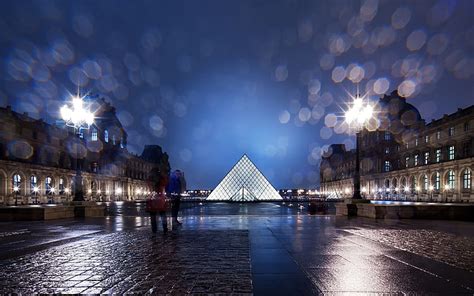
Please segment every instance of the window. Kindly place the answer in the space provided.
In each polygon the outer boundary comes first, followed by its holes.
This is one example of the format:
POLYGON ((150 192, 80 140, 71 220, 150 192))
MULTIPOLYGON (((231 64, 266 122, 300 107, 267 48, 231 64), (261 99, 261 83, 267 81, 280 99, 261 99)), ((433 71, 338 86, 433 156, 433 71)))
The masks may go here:
POLYGON ((422 182, 423 180, 422 187, 423 191, 427 191, 429 186, 429 180, 427 175, 423 175, 423 177, 422 182))
POLYGON ((439 172, 435 172, 433 180, 433 184, 434 190, 439 191, 440 189, 440 174, 439 172))
POLYGON ((451 137, 455 135, 455 127, 450 127, 448 130, 448 135, 451 137))
POLYGON ((109 135, 108 130, 105 130, 104 133, 104 139, 107 144, 109 141, 109 135))
POLYGON ((408 155, 405 159, 405 167, 408 168, 409 166, 410 157, 408 155))
POLYGON ((388 141, 391 140, 391 133, 389 131, 385 131, 384 136, 384 140, 388 141))
POLYGON ((50 177, 46 177, 45 180, 45 190, 46 194, 50 195, 55 192, 54 191, 54 190, 52 186, 52 178, 50 177))
POLYGON ((37 194, 39 191, 39 189, 37 185, 37 181, 38 181, 36 176, 34 175, 33 174, 30 178, 30 192, 33 194, 37 194))
POLYGON ((430 139, 429 135, 426 135, 425 138, 425 143, 429 143, 430 139))
POLYGON ((397 151, 400 151, 400 145, 397 145, 396 147, 397 151))
POLYGON ((415 138, 415 146, 418 146, 419 140, 418 138, 415 138))
POLYGON ((438 164, 441 160, 441 149, 436 149, 436 161, 438 164))
POLYGON ((469 122, 465 122, 467 123, 464 123, 464 130, 465 132, 469 131, 470 127, 470 123, 469 122))
POLYGON ((84 137, 84 130, 81 128, 79 128, 79 136, 82 140, 84 137))
POLYGON ((441 133, 442 132, 438 131, 436 133, 436 139, 439 140, 441 139, 441 133))
POLYGON ((414 165, 417 166, 418 165, 418 161, 419 155, 415 155, 414 160, 414 165))
POLYGON ((93 141, 97 141, 98 139, 98 134, 97 129, 93 127, 91 131, 91 140, 93 141))
POLYGON ((58 190, 59 188, 59 194, 64 194, 65 184, 64 185, 64 180, 65 179, 61 178, 59 180, 58 190))
POLYGON ((429 164, 429 158, 430 154, 429 152, 425 152, 424 155, 424 163, 425 165, 429 164))
POLYGON ((112 144, 115 145, 116 145, 116 140, 115 135, 112 135, 112 144))
POLYGON ((21 176, 19 174, 15 174, 12 179, 13 183, 13 188, 14 192, 19 193, 21 190, 21 176))
POLYGON ((453 146, 449 146, 448 149, 448 159, 450 160, 454 160, 455 158, 455 147, 453 146))
POLYGON ((454 189, 455 187, 455 174, 453 170, 450 170, 448 173, 447 183, 448 189, 454 189))
POLYGON ((390 153, 390 149, 391 148, 387 147, 385 149, 385 154, 389 154, 390 153))
POLYGON ((385 172, 389 172, 391 168, 391 166, 390 161, 386 160, 384 164, 384 170, 385 172))
POLYGON ((471 181, 472 183, 471 170, 469 169, 465 169, 463 173, 463 189, 471 189, 471 181))
POLYGON ((463 143, 463 156, 465 157, 469 157, 471 153, 471 144, 470 142, 467 142, 463 143))
POLYGON ((125 146, 124 145, 124 141, 122 137, 120 140, 120 148, 124 148, 125 146))
POLYGON ((407 141, 405 147, 406 145, 406 149, 410 148, 409 147, 409 143, 407 141))

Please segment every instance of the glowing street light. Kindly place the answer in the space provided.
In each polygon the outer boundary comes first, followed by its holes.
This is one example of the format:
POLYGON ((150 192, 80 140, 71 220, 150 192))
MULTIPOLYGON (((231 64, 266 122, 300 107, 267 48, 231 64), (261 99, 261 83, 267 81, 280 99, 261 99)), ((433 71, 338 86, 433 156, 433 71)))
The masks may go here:
POLYGON ((14 186, 13 189, 13 190, 15 194, 15 206, 17 206, 18 202, 18 195, 20 190, 18 186, 14 186))
POLYGON ((356 131, 356 164, 354 176, 354 182, 353 199, 362 199, 361 193, 360 174, 360 133, 363 129, 373 117, 374 113, 374 108, 369 102, 365 102, 364 97, 360 97, 358 93, 357 95, 358 96, 354 97, 349 109, 345 111, 344 117, 347 124, 356 131))
MULTIPOLYGON (((94 123, 94 113, 84 106, 84 97, 77 96, 73 96, 71 102, 61 107, 60 110, 61 117, 64 121, 66 126, 74 128, 76 135, 80 137, 82 130, 87 129, 94 123)), ((74 201, 84 201, 81 170, 79 163, 79 149, 77 144, 76 147, 76 169, 75 184, 74 201)))

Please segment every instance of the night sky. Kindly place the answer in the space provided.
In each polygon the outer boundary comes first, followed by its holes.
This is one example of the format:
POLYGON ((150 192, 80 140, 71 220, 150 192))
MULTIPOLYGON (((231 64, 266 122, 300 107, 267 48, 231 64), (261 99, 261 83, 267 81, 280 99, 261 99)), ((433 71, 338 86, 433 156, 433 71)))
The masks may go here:
POLYGON ((212 1, 0 1, 0 105, 12 105, 13 109, 53 123, 58 117, 59 107, 77 90, 103 95, 117 107, 117 113, 129 136, 128 150, 140 154, 145 144, 159 144, 169 153, 172 168, 185 170, 189 188, 213 188, 243 153, 247 153, 276 188, 318 187, 320 153, 328 144, 342 142, 353 148, 355 137, 348 136, 343 128, 337 128, 342 107, 357 87, 373 99, 397 89, 416 106, 427 121, 474 103, 474 1, 333 1, 260 0, 212 1))

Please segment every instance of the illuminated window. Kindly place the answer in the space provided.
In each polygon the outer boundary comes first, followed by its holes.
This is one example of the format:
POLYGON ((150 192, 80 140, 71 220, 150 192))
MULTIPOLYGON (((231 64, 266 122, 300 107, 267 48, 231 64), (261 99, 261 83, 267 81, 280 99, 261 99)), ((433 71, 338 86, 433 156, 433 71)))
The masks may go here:
POLYGON ((454 160, 455 158, 455 147, 453 146, 449 146, 448 149, 448 159, 450 160, 454 160))
POLYGON ((436 135, 437 140, 440 140, 441 136, 441 132, 439 130, 438 132, 437 130, 436 135))
POLYGON ((438 164, 441 160, 441 155, 442 157, 441 153, 441 149, 436 149, 436 161, 438 164))
POLYGON ((405 160, 405 167, 408 168, 409 166, 410 157, 408 155, 405 160))
POLYGON ((124 145, 124 141, 122 137, 120 140, 120 147, 122 148, 126 147, 124 145))
POLYGON ((419 155, 415 155, 414 160, 414 166, 417 166, 418 165, 418 161, 419 155))
POLYGON ((390 149, 391 148, 387 147, 385 149, 385 154, 389 154, 390 153, 390 149))
POLYGON ((16 192, 20 192, 21 190, 21 176, 19 174, 15 174, 12 179, 13 183, 13 187, 16 192))
POLYGON ((384 139, 387 141, 391 140, 391 135, 389 131, 385 131, 384 135, 384 139))
POLYGON ((64 180, 65 179, 61 178, 60 177, 58 186, 59 192, 59 194, 63 194, 64 193, 65 185, 64 180))
POLYGON ((439 191, 440 189, 440 173, 438 172, 437 171, 434 175, 433 180, 433 184, 434 190, 439 191))
POLYGON ((418 146, 419 140, 417 137, 415 140, 415 146, 418 146))
POLYGON ((429 186, 429 180, 427 175, 424 175, 423 178, 423 186, 422 184, 423 188, 422 186, 423 191, 427 191, 429 186))
POLYGON ((38 193, 39 191, 37 184, 38 181, 36 176, 34 175, 33 174, 30 178, 30 192, 33 193, 38 193))
POLYGON ((427 134, 425 137, 425 143, 429 143, 430 138, 427 134))
POLYGON ((112 144, 115 145, 116 145, 116 139, 115 135, 112 135, 112 144))
POLYGON ((105 130, 104 133, 104 139, 107 144, 109 141, 109 135, 108 130, 105 130))
POLYGON ((448 187, 448 189, 454 189, 455 187, 455 174, 453 170, 450 170, 448 173, 447 183, 448 187))
POLYGON ((448 134, 450 137, 455 135, 455 127, 450 127, 448 130, 448 134))
POLYGON ((384 170, 385 172, 389 172, 391 168, 391 166, 390 161, 386 160, 384 164, 384 170))
POLYGON ((425 165, 429 164, 429 160, 430 154, 429 152, 425 152, 424 155, 424 163, 425 165))
POLYGON ((52 188, 52 178, 50 177, 46 177, 45 180, 45 190, 46 194, 51 194, 53 193, 52 188))
POLYGON ((91 140, 93 141, 97 141, 98 139, 98 134, 97 129, 93 127, 91 130, 91 140))
POLYGON ((82 140, 84 137, 84 130, 81 128, 79 128, 79 136, 82 140))
POLYGON ((463 189, 471 189, 471 184, 472 180, 471 171, 470 169, 465 169, 463 173, 463 189))

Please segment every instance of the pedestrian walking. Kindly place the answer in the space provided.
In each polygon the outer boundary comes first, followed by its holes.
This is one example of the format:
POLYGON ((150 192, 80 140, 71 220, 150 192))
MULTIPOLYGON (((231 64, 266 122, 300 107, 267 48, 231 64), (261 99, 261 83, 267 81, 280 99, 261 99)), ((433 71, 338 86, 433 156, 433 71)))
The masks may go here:
POLYGON ((182 223, 178 220, 178 216, 180 208, 181 198, 182 193, 186 190, 186 182, 184 177, 184 173, 179 170, 176 170, 170 174, 167 190, 167 193, 171 200, 172 206, 172 220, 175 225, 181 225, 182 223))
POLYGON ((168 181, 166 176, 163 176, 158 172, 152 170, 150 173, 150 182, 152 189, 152 194, 146 202, 146 211, 150 213, 152 233, 157 233, 157 213, 160 216, 163 228, 163 233, 165 234, 168 232, 167 217, 166 213, 167 205, 165 190, 168 181))

